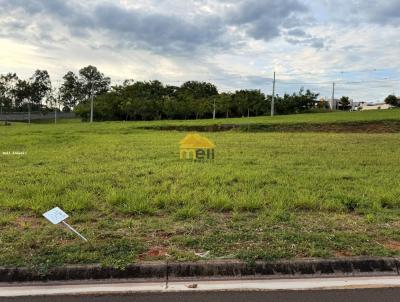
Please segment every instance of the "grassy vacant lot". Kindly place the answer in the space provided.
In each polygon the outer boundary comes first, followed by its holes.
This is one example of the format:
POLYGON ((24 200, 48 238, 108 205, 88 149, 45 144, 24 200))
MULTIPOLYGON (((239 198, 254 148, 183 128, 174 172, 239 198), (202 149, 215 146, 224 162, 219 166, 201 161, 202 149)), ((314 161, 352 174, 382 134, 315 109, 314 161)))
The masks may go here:
MULTIPOLYGON (((256 133, 236 131, 205 133, 217 146, 215 160, 206 162, 179 161, 178 143, 187 132, 146 130, 138 129, 143 123, 118 122, 93 124, 70 122, 63 124, 14 124, 0 129, 0 265, 26 265, 44 269, 56 265, 82 263, 101 263, 105 265, 121 266, 138 261, 165 259, 167 253, 175 260, 196 260, 195 252, 210 251, 210 258, 238 258, 246 260, 363 255, 400 255, 400 133, 256 133), (60 206, 72 216, 68 221, 90 239, 92 245, 86 244, 61 227, 49 224, 41 215, 53 206, 60 206), (27 153, 23 156, 4 153, 14 151, 27 153)), ((394 110, 363 113, 339 113, 275 117, 282 122, 323 122, 325 117, 329 122, 400 119, 400 111, 394 110)), ((258 118, 266 123, 271 122, 270 118, 258 118)))

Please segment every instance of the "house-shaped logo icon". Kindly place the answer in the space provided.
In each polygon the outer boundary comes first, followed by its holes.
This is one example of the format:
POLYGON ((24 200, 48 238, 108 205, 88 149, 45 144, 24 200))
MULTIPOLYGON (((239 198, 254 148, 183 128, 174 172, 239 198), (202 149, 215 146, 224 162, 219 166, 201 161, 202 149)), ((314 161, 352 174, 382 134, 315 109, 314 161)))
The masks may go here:
POLYGON ((214 159, 215 153, 214 154, 215 145, 207 138, 198 134, 193 133, 187 135, 184 139, 180 141, 180 159, 214 159))

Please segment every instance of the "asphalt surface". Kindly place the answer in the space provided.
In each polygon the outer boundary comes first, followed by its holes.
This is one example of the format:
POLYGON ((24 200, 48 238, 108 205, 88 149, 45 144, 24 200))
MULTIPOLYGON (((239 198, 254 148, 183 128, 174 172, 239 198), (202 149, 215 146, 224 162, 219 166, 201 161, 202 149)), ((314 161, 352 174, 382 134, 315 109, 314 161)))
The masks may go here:
POLYGON ((142 302, 153 302, 157 301, 174 302, 185 302, 183 301, 193 302, 201 301, 212 302, 303 302, 396 302, 400 301, 400 288, 378 288, 374 289, 351 289, 329 290, 312 290, 290 291, 245 291, 191 292, 182 292, 148 293, 117 294, 95 295, 59 296, 0 298, 0 302, 66 302, 125 302, 129 301, 142 302))

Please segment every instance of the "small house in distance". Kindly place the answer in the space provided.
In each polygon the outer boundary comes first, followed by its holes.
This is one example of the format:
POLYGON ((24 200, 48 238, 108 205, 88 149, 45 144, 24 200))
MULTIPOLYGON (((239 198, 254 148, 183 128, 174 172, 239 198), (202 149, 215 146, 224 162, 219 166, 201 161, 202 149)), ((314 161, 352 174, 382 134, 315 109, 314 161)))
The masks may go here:
POLYGON ((188 134, 185 138, 180 141, 180 159, 195 159, 193 160, 200 159, 198 160, 205 159, 214 159, 215 155, 214 150, 215 146, 209 139, 198 134, 192 133, 193 134, 188 134))

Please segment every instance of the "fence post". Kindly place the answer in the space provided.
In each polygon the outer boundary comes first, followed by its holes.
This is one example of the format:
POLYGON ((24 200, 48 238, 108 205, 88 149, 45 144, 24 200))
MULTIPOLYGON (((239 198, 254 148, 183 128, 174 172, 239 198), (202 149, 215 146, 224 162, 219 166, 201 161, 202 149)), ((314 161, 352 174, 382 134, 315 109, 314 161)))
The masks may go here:
POLYGON ((28 103, 28 122, 30 125, 31 121, 31 110, 30 103, 28 103))

